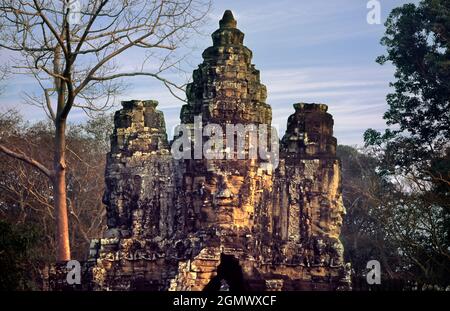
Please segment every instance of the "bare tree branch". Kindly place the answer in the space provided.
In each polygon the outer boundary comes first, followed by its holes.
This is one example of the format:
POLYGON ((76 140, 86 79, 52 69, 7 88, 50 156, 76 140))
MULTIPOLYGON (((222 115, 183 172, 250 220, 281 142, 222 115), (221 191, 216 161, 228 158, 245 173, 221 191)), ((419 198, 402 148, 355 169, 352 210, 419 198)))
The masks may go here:
POLYGON ((162 77, 162 72, 171 68, 176 69, 175 64, 167 64, 171 59, 168 55, 189 39, 188 33, 197 29, 209 10, 209 3, 205 5, 206 0, 168 0, 140 1, 78 0, 80 12, 73 11, 68 0, 59 1, 45 0, 0 0, 0 46, 14 52, 13 64, 12 68, 19 74, 31 75, 37 80, 44 96, 28 95, 27 99, 32 104, 43 108, 53 122, 54 127, 53 154, 53 171, 49 170, 39 162, 24 153, 14 151, 3 145, 0 151, 34 166, 48 176, 53 176, 53 196, 57 229, 58 260, 70 260, 70 250, 68 228, 69 221, 67 203, 70 199, 67 195, 66 172, 70 170, 66 163, 66 130, 69 113, 75 107, 83 109, 88 115, 93 111, 103 111, 111 107, 112 99, 122 90, 123 78, 141 75, 152 77, 163 83, 172 95, 181 100, 174 90, 184 90, 176 83, 162 77), (142 68, 139 74, 133 70, 120 70, 119 57, 129 50, 140 50, 154 52, 153 56, 152 69, 142 68))
POLYGON ((17 152, 12 150, 8 148, 2 144, 0 144, 0 152, 2 152, 7 155, 11 157, 22 161, 34 167, 43 173, 49 178, 52 179, 53 177, 53 172, 43 165, 43 164, 21 152, 17 152))
POLYGON ((186 99, 180 97, 173 91, 172 87, 173 87, 183 92, 185 91, 184 86, 185 88, 185 85, 181 86, 179 86, 172 82, 160 76, 156 73, 144 72, 132 72, 128 73, 121 73, 108 76, 98 77, 94 77, 96 76, 91 77, 91 80, 100 81, 105 81, 120 78, 126 77, 141 76, 150 76, 162 82, 167 88, 172 95, 181 101, 187 102, 186 101, 186 99))

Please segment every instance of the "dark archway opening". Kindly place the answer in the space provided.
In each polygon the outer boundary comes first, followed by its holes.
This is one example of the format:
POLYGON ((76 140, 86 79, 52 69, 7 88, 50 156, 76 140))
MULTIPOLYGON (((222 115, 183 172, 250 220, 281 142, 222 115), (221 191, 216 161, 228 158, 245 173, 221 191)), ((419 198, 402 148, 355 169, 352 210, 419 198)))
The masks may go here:
POLYGON ((217 275, 205 286, 204 291, 239 291, 248 290, 247 286, 246 286, 244 281, 243 272, 238 260, 232 255, 221 254, 221 260, 219 265, 217 268, 217 275))

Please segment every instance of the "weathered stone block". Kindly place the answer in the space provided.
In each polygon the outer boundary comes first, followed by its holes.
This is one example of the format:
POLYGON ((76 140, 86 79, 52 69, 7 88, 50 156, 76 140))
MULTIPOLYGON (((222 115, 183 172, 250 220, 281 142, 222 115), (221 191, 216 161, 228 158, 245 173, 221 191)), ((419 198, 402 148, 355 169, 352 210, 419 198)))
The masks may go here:
MULTIPOLYGON (((91 243, 92 288, 107 290, 217 290, 226 288, 240 290, 332 290, 349 288, 349 268, 343 261, 343 251, 339 236, 345 210, 342 203, 340 166, 336 154, 336 140, 333 136, 333 120, 325 104, 294 103, 295 112, 288 119, 287 129, 281 141, 279 165, 275 167, 263 159, 237 159, 235 152, 230 150, 231 159, 176 160, 172 158, 162 112, 158 111, 156 100, 134 100, 121 103, 123 108, 116 112, 114 120, 115 128, 111 138, 111 151, 108 155, 105 176, 106 189, 104 199, 107 208, 108 228, 105 238, 91 243)), ((182 106, 180 114, 181 122, 189 125, 192 131, 194 118, 202 115, 203 126, 214 123, 222 126, 225 133, 225 124, 260 124, 271 125, 272 113, 270 105, 266 104, 267 89, 260 81, 260 73, 251 62, 252 53, 243 43, 244 35, 238 28, 231 11, 226 11, 217 30, 212 35, 213 45, 203 52, 203 62, 193 73, 193 81, 186 88, 188 103, 182 106)), ((251 142, 246 140, 244 154, 248 155, 251 142)))

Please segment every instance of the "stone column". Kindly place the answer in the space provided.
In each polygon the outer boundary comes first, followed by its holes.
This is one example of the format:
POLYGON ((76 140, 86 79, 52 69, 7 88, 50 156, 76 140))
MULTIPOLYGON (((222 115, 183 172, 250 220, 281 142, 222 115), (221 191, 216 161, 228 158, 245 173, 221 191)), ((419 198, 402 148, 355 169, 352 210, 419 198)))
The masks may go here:
POLYGON ((152 100, 145 101, 135 100, 122 102, 123 109, 116 112, 114 120, 115 126, 111 139, 111 151, 108 155, 105 176, 106 188, 103 201, 107 205, 108 237, 140 237, 153 238, 158 237, 165 238, 171 235, 173 228, 173 217, 172 213, 174 188, 173 171, 173 165, 166 134, 164 117, 161 111, 156 110, 157 102, 152 100))

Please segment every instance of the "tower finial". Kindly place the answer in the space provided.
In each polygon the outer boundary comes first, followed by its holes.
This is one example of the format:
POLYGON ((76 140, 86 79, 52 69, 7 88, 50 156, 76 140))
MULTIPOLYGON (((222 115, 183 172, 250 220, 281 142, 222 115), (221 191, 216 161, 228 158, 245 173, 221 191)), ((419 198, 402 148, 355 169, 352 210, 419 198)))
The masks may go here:
POLYGON ((219 22, 220 29, 221 28, 236 28, 237 24, 237 22, 235 19, 231 10, 226 10, 222 18, 219 22))

